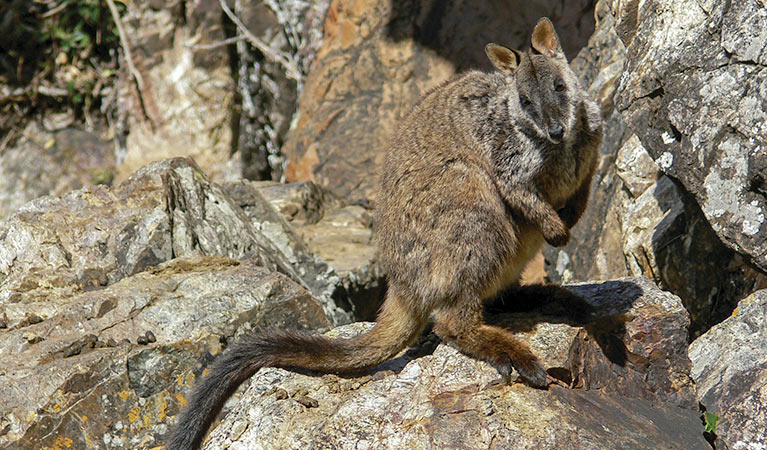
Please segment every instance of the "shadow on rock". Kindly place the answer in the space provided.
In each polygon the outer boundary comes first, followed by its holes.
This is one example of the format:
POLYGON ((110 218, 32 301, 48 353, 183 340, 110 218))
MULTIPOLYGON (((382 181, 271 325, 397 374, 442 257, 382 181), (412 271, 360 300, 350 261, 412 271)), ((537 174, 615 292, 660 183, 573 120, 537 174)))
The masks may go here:
POLYGON ((495 42, 521 49, 529 46, 529 38, 538 19, 543 16, 549 16, 555 24, 568 58, 572 58, 585 45, 594 28, 593 0, 528 2, 515 0, 502 5, 494 1, 467 2, 407 0, 394 2, 386 26, 386 37, 397 42, 411 39, 421 46, 428 48, 453 63, 458 71, 474 68, 491 69, 483 52, 479 51, 489 42, 495 42))

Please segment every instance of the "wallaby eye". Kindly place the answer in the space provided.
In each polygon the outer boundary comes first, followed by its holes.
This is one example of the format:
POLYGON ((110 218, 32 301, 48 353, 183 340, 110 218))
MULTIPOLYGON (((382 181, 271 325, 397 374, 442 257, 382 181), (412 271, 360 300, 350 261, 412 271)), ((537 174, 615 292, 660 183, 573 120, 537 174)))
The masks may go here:
POLYGON ((520 97, 520 104, 522 107, 526 107, 530 106, 531 103, 529 99, 525 97, 521 96, 520 97))
POLYGON ((556 92, 560 92, 564 91, 565 87, 564 82, 561 80, 556 80, 555 83, 555 90, 556 92))

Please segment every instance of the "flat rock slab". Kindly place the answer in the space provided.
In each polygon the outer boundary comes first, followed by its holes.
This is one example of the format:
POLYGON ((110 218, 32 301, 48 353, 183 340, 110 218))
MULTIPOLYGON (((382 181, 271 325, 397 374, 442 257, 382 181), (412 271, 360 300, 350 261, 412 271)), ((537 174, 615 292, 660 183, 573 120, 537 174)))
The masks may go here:
POLYGON ((128 277, 102 290, 49 299, 58 307, 56 313, 39 322, 0 331, 0 447, 17 449, 52 448, 150 448, 167 432, 169 420, 184 403, 183 393, 226 342, 238 333, 268 326, 321 330, 330 326, 320 302, 307 291, 285 276, 258 266, 253 259, 238 261, 222 257, 191 257, 170 261, 150 270, 128 277))
MULTIPOLYGON (((252 379, 241 400, 209 438, 205 449, 391 449, 556 448, 709 449, 696 406, 686 353, 686 316, 678 298, 658 290, 650 281, 638 278, 569 287, 597 308, 596 320, 584 328, 550 317, 538 322, 536 312, 508 313, 500 319, 533 347, 547 369, 578 369, 573 384, 591 389, 568 389, 553 385, 548 391, 537 390, 520 383, 505 384, 492 366, 468 357, 429 334, 403 354, 360 377, 314 376, 270 368, 260 370, 252 379), (616 322, 624 325, 619 329, 602 327, 616 322), (546 339, 562 341, 544 346, 546 339)), ((368 328, 369 324, 358 323, 336 329, 327 334, 348 337, 368 328)))
POLYGON ((754 449, 767 448, 767 367, 767 290, 760 290, 743 300, 730 318, 717 325, 697 339, 690 345, 690 357, 693 363, 692 375, 697 384, 700 401, 708 411, 722 417, 717 426, 717 443, 722 442, 732 449, 754 449))

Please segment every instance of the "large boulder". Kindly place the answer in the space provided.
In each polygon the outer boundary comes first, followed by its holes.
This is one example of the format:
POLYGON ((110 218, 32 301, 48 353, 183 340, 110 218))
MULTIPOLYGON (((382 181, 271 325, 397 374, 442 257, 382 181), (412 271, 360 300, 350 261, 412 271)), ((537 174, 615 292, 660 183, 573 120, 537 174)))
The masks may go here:
POLYGON ((396 123, 414 104, 425 91, 447 79, 457 72, 471 68, 491 69, 483 50, 487 43, 493 41, 520 48, 528 46, 530 33, 536 21, 542 16, 552 16, 568 55, 572 56, 583 45, 593 29, 592 0, 502 3, 483 1, 468 2, 452 1, 436 2, 420 0, 397 1, 387 0, 336 0, 331 3, 326 19, 324 40, 307 80, 299 105, 300 116, 283 150, 289 159, 285 175, 289 181, 311 180, 327 186, 345 200, 355 202, 373 199, 376 180, 376 172, 396 123))
POLYGON ((122 19, 131 47, 131 56, 142 83, 137 82, 127 66, 118 83, 116 126, 118 164, 115 178, 119 183, 148 163, 170 157, 192 157, 214 179, 227 179, 239 175, 239 167, 227 164, 233 140, 229 119, 234 102, 234 85, 227 54, 221 47, 209 48, 205 46, 220 42, 227 37, 219 2, 215 0, 202 0, 187 4, 141 0, 127 3, 122 19))
POLYGON ((185 403, 181 395, 226 343, 243 332, 271 326, 305 329, 323 329, 330 325, 320 302, 287 277, 258 266, 255 259, 235 260, 223 257, 198 256, 175 259, 122 279, 106 287, 74 295, 52 292, 46 299, 48 308, 38 308, 25 320, 0 333, 0 447, 19 449, 58 448, 150 448, 160 443, 173 417, 185 403))
MULTIPOLYGON (((282 232, 279 214, 271 208, 272 215, 263 215, 255 223, 221 186, 209 181, 203 172, 189 159, 177 158, 154 163, 141 169, 125 182, 113 188, 99 186, 72 192, 60 198, 44 197, 27 204, 0 226, 0 304, 11 326, 18 324, 31 312, 44 317, 57 313, 58 306, 51 298, 103 287, 175 257, 197 254, 226 256, 237 259, 249 254, 267 268, 281 272, 309 289, 322 300, 328 314, 334 322, 348 322, 352 314, 337 307, 333 299, 334 291, 342 285, 333 270, 309 257, 298 257, 294 248, 301 244, 282 232)), ((265 200, 259 199, 267 210, 272 207, 265 200)), ((249 193, 257 200, 259 196, 257 191, 249 193)))
POLYGON ((751 449, 767 447, 767 383, 767 297, 767 290, 760 290, 743 300, 731 317, 719 324, 697 339, 690 345, 690 357, 692 361, 692 375, 697 385, 700 401, 707 411, 721 418, 716 427, 717 441, 732 449, 751 449))
POLYGON ((694 195, 706 218, 722 241, 762 270, 767 271, 767 141, 767 35, 764 30, 767 22, 767 7, 758 0, 731 2, 661 1, 644 2, 629 0, 621 2, 621 35, 627 47, 627 66, 618 86, 617 103, 624 118, 665 173, 679 180, 687 191, 694 195))
MULTIPOLYGON (((276 369, 261 369, 252 379, 241 400, 210 437, 205 449, 244 448, 260 449, 339 448, 413 448, 432 449, 455 448, 655 448, 710 449, 704 438, 686 355, 687 316, 678 298, 660 291, 647 279, 635 278, 596 284, 575 285, 570 288, 596 308, 598 318, 584 329, 557 315, 542 315, 541 311, 503 314, 498 320, 531 344, 551 374, 566 378, 575 386, 589 389, 568 389, 555 386, 544 392, 519 383, 500 383, 497 371, 486 363, 465 356, 430 335, 425 335, 415 347, 361 377, 313 376, 276 369)), ((351 336, 369 327, 364 324, 355 324, 331 331, 330 336, 351 336)))

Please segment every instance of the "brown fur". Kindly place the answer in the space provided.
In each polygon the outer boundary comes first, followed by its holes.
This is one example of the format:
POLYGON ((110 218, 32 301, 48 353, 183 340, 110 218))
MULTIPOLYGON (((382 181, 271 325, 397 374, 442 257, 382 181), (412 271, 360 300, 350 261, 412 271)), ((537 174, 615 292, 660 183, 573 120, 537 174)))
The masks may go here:
POLYGON ((295 367, 334 373, 362 371, 389 359, 415 339, 433 312, 435 333, 468 354, 489 361, 505 376, 514 367, 529 384, 543 389, 547 386, 546 374, 529 348, 504 329, 484 322, 482 302, 518 281, 523 268, 546 240, 553 245, 564 245, 569 238, 569 228, 577 222, 586 206, 601 135, 601 119, 596 105, 588 99, 568 65, 550 21, 541 19, 533 32, 533 53, 521 53, 490 43, 486 53, 498 70, 494 73, 468 72, 428 92, 401 122, 394 136, 383 167, 375 221, 381 261, 388 274, 389 288, 375 328, 353 339, 328 339, 322 336, 276 330, 248 336, 235 343, 213 364, 210 374, 199 382, 171 437, 168 450, 196 448, 228 396, 242 381, 263 366, 295 367))

